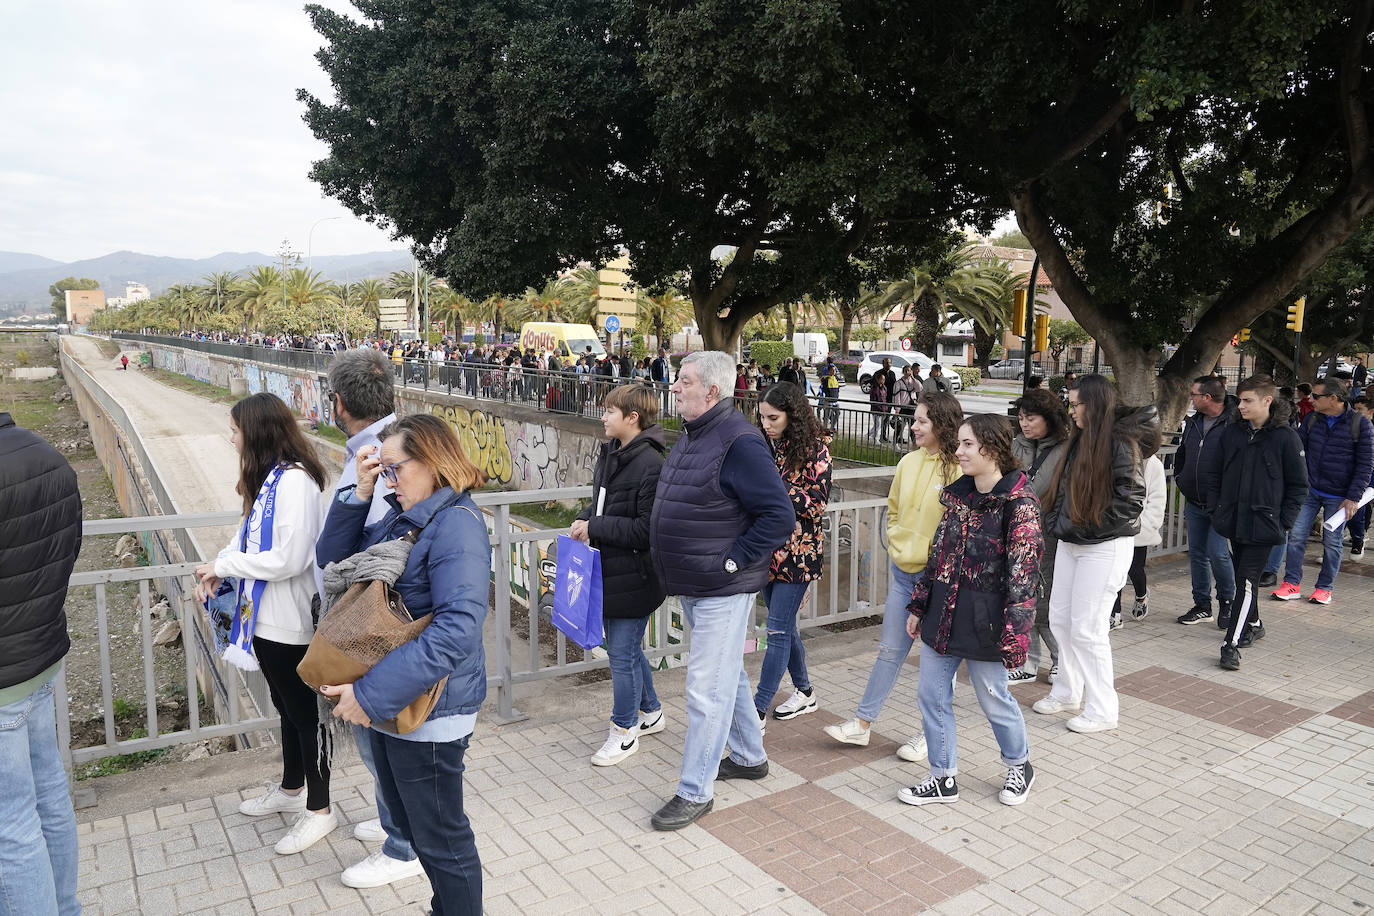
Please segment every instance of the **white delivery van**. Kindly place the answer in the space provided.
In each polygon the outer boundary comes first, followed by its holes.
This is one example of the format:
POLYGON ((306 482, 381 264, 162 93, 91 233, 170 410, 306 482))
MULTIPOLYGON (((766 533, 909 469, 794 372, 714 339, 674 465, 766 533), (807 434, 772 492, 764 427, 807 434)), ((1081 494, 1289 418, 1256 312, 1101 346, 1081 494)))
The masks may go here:
POLYGON ((799 332, 793 334, 794 357, 802 358, 806 363, 814 365, 824 362, 829 352, 829 342, 826 334, 815 332, 799 332))

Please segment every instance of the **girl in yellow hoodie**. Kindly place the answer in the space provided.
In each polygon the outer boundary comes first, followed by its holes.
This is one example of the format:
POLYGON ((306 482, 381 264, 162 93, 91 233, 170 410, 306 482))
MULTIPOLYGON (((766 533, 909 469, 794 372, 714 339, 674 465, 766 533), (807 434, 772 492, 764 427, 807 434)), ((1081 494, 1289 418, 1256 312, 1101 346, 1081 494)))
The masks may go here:
MULTIPOLYGON (((888 496, 887 540, 891 574, 877 658, 854 719, 824 728, 828 735, 842 743, 864 746, 869 743, 871 723, 877 718, 915 641, 906 633, 907 609, 915 582, 926 566, 932 539, 944 512, 940 500, 941 490, 961 474, 955 458, 959 428, 965 419, 957 398, 942 392, 923 392, 911 421, 912 452, 899 461, 888 496)), ((898 749, 898 757, 915 763, 926 756, 925 740, 918 733, 898 749)))

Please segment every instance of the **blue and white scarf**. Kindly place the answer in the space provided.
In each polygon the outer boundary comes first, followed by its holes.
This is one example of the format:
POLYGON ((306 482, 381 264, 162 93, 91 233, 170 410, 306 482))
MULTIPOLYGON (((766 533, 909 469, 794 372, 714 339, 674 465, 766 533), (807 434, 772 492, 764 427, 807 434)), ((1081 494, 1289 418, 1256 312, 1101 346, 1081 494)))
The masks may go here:
MULTIPOLYGON (((258 613, 267 582, 244 577, 239 580, 237 599, 238 612, 234 618, 229 640, 223 654, 224 659, 242 670, 259 671, 258 663, 252 652, 252 641, 258 613)), ((278 464, 269 474, 260 489, 240 532, 240 550, 244 553, 253 554, 267 552, 272 548, 272 541, 277 486, 287 466, 278 464)))

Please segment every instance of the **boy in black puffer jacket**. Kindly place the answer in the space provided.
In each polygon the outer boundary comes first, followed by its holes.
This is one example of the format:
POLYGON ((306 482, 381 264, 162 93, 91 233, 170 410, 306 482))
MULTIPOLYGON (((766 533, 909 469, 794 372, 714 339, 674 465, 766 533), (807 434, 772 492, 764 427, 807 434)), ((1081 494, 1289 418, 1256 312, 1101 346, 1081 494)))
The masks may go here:
POLYGON ((665 448, 663 428, 655 423, 659 397, 648 386, 634 384, 617 387, 606 394, 602 422, 610 441, 603 445, 594 470, 592 502, 571 526, 570 535, 599 549, 603 584, 603 615, 614 697, 609 734, 605 743, 592 759, 593 765, 612 766, 637 751, 639 736, 663 731, 664 716, 652 683, 652 669, 641 648, 646 622, 666 597, 649 558, 649 526, 665 448))

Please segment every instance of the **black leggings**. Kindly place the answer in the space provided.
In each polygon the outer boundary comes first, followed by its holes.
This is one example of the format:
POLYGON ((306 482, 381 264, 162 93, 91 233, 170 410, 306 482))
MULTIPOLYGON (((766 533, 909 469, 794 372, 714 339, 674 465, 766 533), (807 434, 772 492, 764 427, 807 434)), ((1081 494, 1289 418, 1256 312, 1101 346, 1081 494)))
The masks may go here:
POLYGON ((330 807, 328 763, 321 768, 318 758, 318 707, 315 692, 301 680, 296 670, 308 647, 304 645, 289 645, 253 637, 254 652, 269 688, 271 699, 281 718, 281 731, 283 764, 281 786, 288 791, 298 789, 304 784, 307 788, 307 810, 318 811, 330 807))
MULTIPOLYGON (((1135 546, 1133 553, 1132 560, 1128 573, 1128 579, 1132 586, 1136 597, 1143 597, 1147 595, 1147 585, 1145 569, 1146 555, 1148 548, 1143 546, 1135 546)), ((1121 602, 1120 593, 1118 593, 1111 614, 1115 616, 1121 614, 1121 602)))

